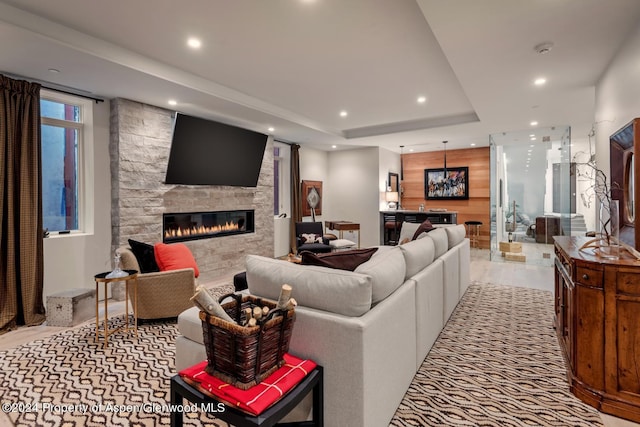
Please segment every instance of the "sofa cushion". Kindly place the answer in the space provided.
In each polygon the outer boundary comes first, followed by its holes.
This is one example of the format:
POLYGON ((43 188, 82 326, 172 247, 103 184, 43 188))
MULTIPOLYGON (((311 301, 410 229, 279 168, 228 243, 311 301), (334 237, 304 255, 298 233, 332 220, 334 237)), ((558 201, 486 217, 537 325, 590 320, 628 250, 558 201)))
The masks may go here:
POLYGON ((434 229, 434 227, 431 222, 427 219, 421 223, 414 233, 412 240, 416 240, 421 234, 425 232, 429 232, 434 229))
POLYGON ((449 248, 447 232, 445 230, 450 227, 445 227, 443 228, 437 228, 428 233, 427 237, 432 239, 435 247, 435 258, 439 257, 448 251, 449 248))
POLYGON ((203 345, 203 331, 202 322, 199 317, 200 308, 194 306, 184 311, 178 315, 178 329, 181 334, 186 337, 203 345))
POLYGON ((321 235, 311 233, 309 234, 304 233, 300 235, 301 242, 302 244, 323 243, 323 236, 321 235))
POLYGON ((372 303, 375 304, 385 299, 404 283, 406 267, 404 257, 399 247, 394 247, 389 250, 384 250, 376 252, 368 261, 359 265, 354 272, 371 276, 372 280, 372 303))
POLYGON ((164 244, 166 243, 155 243, 154 250, 156 261, 161 271, 166 271, 187 268, 193 268, 195 277, 199 277, 199 270, 196 262, 191 252, 187 246, 182 243, 164 244))
POLYGON ((347 271, 315 266, 305 266, 286 261, 273 259, 255 255, 248 255, 246 261, 247 279, 250 293, 275 300, 279 297, 282 284, 289 284, 293 288, 292 297, 296 299, 299 305, 353 317, 360 316, 365 313, 371 308, 372 288, 372 278, 368 275, 347 271))
POLYGON ((462 242, 466 236, 466 230, 464 224, 459 224, 454 226, 444 228, 448 238, 448 248, 450 249, 462 242))
POLYGON ((334 249, 339 249, 352 248, 357 245, 356 244, 356 243, 347 239, 336 239, 332 240, 329 240, 329 245, 334 249))
POLYGON ((423 238, 401 245, 400 248, 403 254, 406 265, 406 271, 405 276, 407 279, 412 277, 432 263, 435 257, 435 249, 434 240, 427 238, 423 238))
POLYGON ((403 222, 400 229, 400 233, 398 241, 402 244, 412 240, 413 236, 420 225, 417 223, 403 222))
POLYGON ((129 245, 137 261, 140 268, 140 273, 158 272, 160 270, 155 258, 154 250, 154 246, 150 244, 145 243, 130 239, 128 239, 129 245))
POLYGON ((377 250, 377 248, 366 248, 321 254, 317 254, 307 251, 303 251, 301 254, 301 265, 313 265, 344 270, 353 271, 361 264, 368 261, 377 250))

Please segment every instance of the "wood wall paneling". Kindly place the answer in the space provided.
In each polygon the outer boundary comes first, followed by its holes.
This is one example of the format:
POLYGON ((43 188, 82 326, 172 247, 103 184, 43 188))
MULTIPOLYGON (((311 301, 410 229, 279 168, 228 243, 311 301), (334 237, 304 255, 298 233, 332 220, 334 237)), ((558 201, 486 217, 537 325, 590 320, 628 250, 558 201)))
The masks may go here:
POLYGON ((483 248, 490 248, 490 151, 488 147, 481 148, 454 150, 447 150, 447 167, 469 167, 469 200, 425 200, 424 189, 424 169, 437 168, 442 168, 444 163, 444 151, 402 154, 404 178, 401 183, 403 189, 402 208, 416 210, 424 203, 425 209, 440 208, 458 212, 457 220, 459 224, 472 220, 480 221, 484 224, 480 228, 480 239, 479 246, 483 248))

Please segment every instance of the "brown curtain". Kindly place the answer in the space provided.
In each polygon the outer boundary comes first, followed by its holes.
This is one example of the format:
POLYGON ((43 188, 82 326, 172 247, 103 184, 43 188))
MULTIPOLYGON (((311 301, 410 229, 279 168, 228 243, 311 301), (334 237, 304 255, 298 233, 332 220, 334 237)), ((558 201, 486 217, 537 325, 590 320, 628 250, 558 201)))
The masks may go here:
POLYGON ((290 232, 290 242, 291 252, 295 254, 296 252, 296 235, 295 228, 296 222, 302 222, 302 216, 301 194, 300 183, 300 167, 299 150, 300 146, 297 144, 292 144, 291 147, 291 213, 290 232))
POLYGON ((45 311, 43 301, 43 236, 41 170, 40 85, 24 81, 19 81, 0 75, 0 285, 0 335, 19 325, 36 325, 45 321, 45 311))

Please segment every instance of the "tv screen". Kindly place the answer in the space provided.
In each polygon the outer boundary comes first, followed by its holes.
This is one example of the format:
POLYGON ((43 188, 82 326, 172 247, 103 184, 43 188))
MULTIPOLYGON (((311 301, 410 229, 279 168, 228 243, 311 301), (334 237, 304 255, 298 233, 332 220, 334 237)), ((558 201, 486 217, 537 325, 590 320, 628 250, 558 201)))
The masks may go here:
POLYGON ((237 127, 177 113, 175 118, 172 141, 165 182, 167 184, 202 185, 222 185, 256 187, 259 176, 267 139, 267 135, 237 127))

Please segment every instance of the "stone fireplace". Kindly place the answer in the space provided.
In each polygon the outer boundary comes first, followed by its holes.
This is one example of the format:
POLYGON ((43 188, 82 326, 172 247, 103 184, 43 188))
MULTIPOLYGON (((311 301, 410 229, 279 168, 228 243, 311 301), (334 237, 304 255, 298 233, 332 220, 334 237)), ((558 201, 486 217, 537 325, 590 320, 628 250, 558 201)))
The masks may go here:
POLYGON ((167 213, 163 214, 163 242, 168 243, 212 238, 239 234, 252 233, 255 231, 254 210, 236 210, 234 211, 218 211, 202 212, 180 213, 167 213))
MULTIPOLYGON (((257 187, 166 185, 164 181, 171 144, 173 121, 173 111, 120 98, 111 100, 110 148, 112 199, 111 211, 112 223, 112 250, 127 243, 128 238, 151 244, 165 241, 163 224, 166 216, 186 213, 233 212, 244 211, 253 212, 253 232, 243 231, 239 233, 222 232, 215 234, 215 238, 199 238, 195 240, 183 240, 192 252, 200 270, 200 283, 216 280, 244 270, 246 254, 253 254, 274 257, 273 182, 273 141, 269 137, 263 159, 257 187)), ((174 217, 174 221, 179 222, 187 220, 174 217)))

